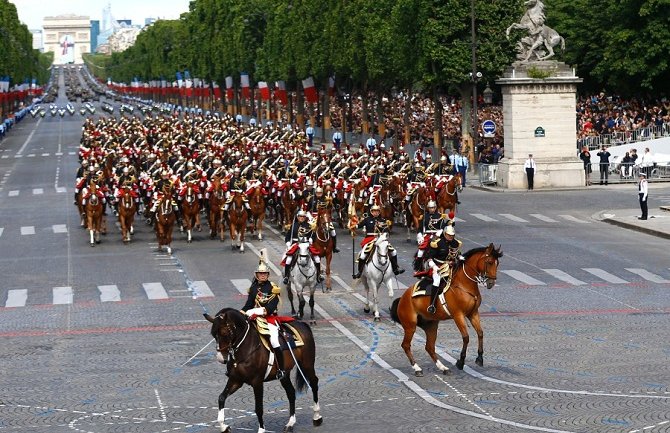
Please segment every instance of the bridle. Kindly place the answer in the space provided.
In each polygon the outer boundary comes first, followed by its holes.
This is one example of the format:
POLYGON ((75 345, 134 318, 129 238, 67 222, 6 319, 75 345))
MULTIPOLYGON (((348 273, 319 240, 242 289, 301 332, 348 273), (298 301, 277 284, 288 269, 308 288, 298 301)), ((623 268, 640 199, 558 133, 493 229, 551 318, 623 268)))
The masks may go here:
POLYGON ((475 267, 473 273, 474 277, 469 276, 466 268, 466 264, 472 271, 473 269, 471 265, 467 265, 467 260, 464 261, 462 265, 464 274, 468 279, 478 284, 482 284, 490 280, 495 280, 498 278, 495 276, 491 276, 489 273, 489 266, 493 266, 489 258, 492 258, 491 254, 487 253, 477 259, 477 263, 485 258, 485 264, 483 272, 477 272, 475 267))
MULTIPOLYGON (((246 328, 244 333, 239 342, 235 343, 234 340, 223 349, 219 346, 219 337, 221 333, 217 334, 217 346, 216 351, 222 353, 227 352, 228 358, 224 360, 224 363, 227 363, 228 359, 235 361, 235 355, 240 348, 247 337, 249 333, 251 327, 248 320, 246 323, 246 328)), ((225 326, 226 337, 234 337, 236 329, 233 324, 227 323, 225 326)), ((217 315, 214 319, 223 319, 222 315, 217 315)))

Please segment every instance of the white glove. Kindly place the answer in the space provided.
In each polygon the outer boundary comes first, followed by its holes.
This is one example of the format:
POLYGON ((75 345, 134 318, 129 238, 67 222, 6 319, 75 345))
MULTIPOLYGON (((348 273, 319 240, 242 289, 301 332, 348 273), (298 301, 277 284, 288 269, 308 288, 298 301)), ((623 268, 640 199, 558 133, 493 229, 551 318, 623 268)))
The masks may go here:
POLYGON ((288 250, 291 246, 293 244, 289 241, 287 242, 286 243, 286 247, 288 250))
POLYGON ((256 315, 257 316, 264 316, 265 314, 265 308, 261 307, 257 307, 257 308, 250 309, 245 312, 246 316, 249 317, 256 315))
POLYGON ((423 241, 424 237, 422 233, 417 233, 417 244, 421 244, 423 241))
POLYGON ((465 260, 465 257, 463 255, 459 255, 458 258, 458 260, 463 261, 465 260))

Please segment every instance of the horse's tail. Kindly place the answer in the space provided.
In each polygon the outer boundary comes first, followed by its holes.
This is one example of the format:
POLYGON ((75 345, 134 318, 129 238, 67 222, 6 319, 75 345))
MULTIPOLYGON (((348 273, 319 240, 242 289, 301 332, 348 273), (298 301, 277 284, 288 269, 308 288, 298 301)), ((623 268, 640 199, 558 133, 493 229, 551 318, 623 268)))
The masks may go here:
POLYGON ((299 392, 303 392, 306 388, 307 384, 303 375, 299 370, 296 375, 296 388, 299 392))
POLYGON ((401 323, 400 322, 397 311, 398 309, 398 305, 400 301, 400 298, 396 298, 392 303, 390 308, 389 309, 392 320, 397 323, 401 323))

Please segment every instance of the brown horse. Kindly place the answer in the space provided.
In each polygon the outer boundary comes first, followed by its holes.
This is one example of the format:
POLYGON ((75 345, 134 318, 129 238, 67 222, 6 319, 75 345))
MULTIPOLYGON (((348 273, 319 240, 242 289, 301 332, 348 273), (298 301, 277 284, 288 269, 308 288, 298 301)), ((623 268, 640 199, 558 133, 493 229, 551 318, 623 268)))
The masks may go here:
POLYGON ((389 202, 388 206, 392 208, 394 218, 391 218, 392 221, 397 222, 401 224, 405 224, 405 202, 404 198, 406 195, 406 191, 405 187, 406 177, 403 175, 394 175, 386 186, 389 192, 389 202))
POLYGON ((99 195, 98 185, 94 182, 90 182, 88 189, 88 192, 85 205, 83 206, 87 224, 86 226, 89 231, 90 237, 90 243, 91 247, 94 247, 96 243, 101 243, 100 234, 103 230, 103 205, 102 200, 99 195))
POLYGON ((315 237, 313 241, 313 245, 319 252, 319 256, 325 259, 326 265, 325 269, 326 279, 326 291, 331 291, 331 269, 330 265, 333 253, 333 240, 331 236, 331 231, 333 227, 331 214, 332 210, 331 208, 318 209, 317 218, 316 216, 317 222, 315 233, 315 237))
POLYGON ((183 218, 183 229, 185 229, 187 233, 187 242, 192 243, 192 230, 194 227, 199 231, 201 231, 200 213, 200 205, 198 197, 196 193, 194 185, 192 182, 187 182, 186 189, 181 201, 182 214, 183 218))
POLYGON ((172 239, 172 234, 176 218, 172 203, 172 194, 166 194, 161 198, 159 199, 156 214, 156 222, 155 227, 158 244, 158 252, 162 251, 162 247, 165 246, 168 254, 172 253, 171 245, 172 239))
POLYGON ((452 211, 456 215, 457 202, 456 197, 456 193, 462 190, 462 180, 459 172, 451 177, 447 183, 441 189, 437 196, 437 208, 439 213, 446 213, 447 210, 452 211))
POLYGON ((263 221, 266 215, 266 202, 262 192, 262 187, 257 185, 253 190, 250 196, 249 204, 251 209, 252 229, 252 233, 258 230, 258 240, 262 240, 262 235, 263 221))
POLYGON ((134 197, 132 196, 130 188, 122 187, 120 190, 121 193, 119 198, 118 207, 118 217, 122 235, 122 239, 124 243, 129 243, 131 240, 131 236, 134 232, 133 225, 135 215, 137 210, 137 206, 134 197))
POLYGON ((365 211, 365 203, 366 201, 364 196, 366 188, 364 181, 359 179, 354 181, 351 193, 350 200, 354 200, 354 205, 357 215, 362 215, 365 211))
POLYGON ((240 253, 244 253, 244 246, 246 227, 248 220, 249 213, 245 205, 244 196, 240 193, 235 193, 231 201, 227 213, 230 227, 231 245, 233 250, 237 248, 240 250, 240 253))
MULTIPOLYGON (((478 354, 475 363, 483 367, 483 332, 480 321, 479 309, 482 299, 478 286, 479 283, 486 283, 488 290, 495 285, 499 260, 503 255, 502 251, 491 243, 488 247, 476 248, 466 252, 464 261, 453 270, 451 285, 444 293, 444 304, 441 299, 434 314, 427 313, 427 308, 430 304, 430 297, 427 289, 426 296, 413 296, 416 289, 431 285, 430 280, 422 280, 408 288, 402 296, 394 300, 391 307, 391 316, 394 321, 401 324, 404 330, 402 346, 417 376, 422 376, 423 372, 416 362, 411 351, 411 341, 418 325, 426 334, 426 350, 441 372, 449 374, 449 369, 441 363, 436 354, 435 346, 439 321, 453 319, 461 334, 463 343, 460 356, 456 363, 457 369, 463 369, 469 339, 466 318, 470 321, 478 336, 478 354)), ((446 282, 442 277, 440 289, 444 290, 446 282)))
POLYGON ((283 213, 283 218, 284 226, 282 227, 283 231, 287 231, 290 229, 294 216, 299 204, 299 200, 290 197, 291 190, 295 195, 298 192, 292 186, 288 186, 283 192, 281 197, 281 201, 283 213))
POLYGON ((208 221, 210 229, 210 238, 214 239, 218 234, 222 242, 225 237, 225 222, 222 216, 221 208, 222 208, 225 202, 225 195, 220 177, 213 177, 212 184, 212 188, 209 197, 209 210, 208 221))
POLYGON ((424 215, 425 209, 430 196, 430 192, 428 187, 422 184, 415 191, 407 209, 407 242, 410 242, 410 231, 418 229, 419 226, 424 215))
MULTIPOLYGON (((276 379, 276 371, 274 360, 271 364, 271 351, 263 343, 259 334, 244 314, 235 308, 224 308, 216 314, 214 318, 205 313, 205 318, 212 323, 211 334, 216 342, 216 357, 219 362, 226 365, 228 380, 224 389, 218 398, 218 420, 221 433, 231 433, 231 427, 225 424, 225 407, 226 399, 246 383, 254 389, 255 411, 259 424, 259 431, 265 431, 264 425, 263 394, 264 382, 276 379)), ((296 422, 295 409, 296 393, 289 374, 297 362, 298 370, 295 382, 297 389, 302 392, 307 384, 311 390, 314 404, 313 409, 313 426, 319 426, 323 423, 318 398, 318 379, 315 369, 316 350, 313 334, 308 324, 300 321, 292 321, 288 324, 297 334, 296 341, 301 340, 303 344, 291 349, 283 350, 285 374, 280 382, 286 393, 289 404, 289 420, 283 432, 292 432, 296 422)))

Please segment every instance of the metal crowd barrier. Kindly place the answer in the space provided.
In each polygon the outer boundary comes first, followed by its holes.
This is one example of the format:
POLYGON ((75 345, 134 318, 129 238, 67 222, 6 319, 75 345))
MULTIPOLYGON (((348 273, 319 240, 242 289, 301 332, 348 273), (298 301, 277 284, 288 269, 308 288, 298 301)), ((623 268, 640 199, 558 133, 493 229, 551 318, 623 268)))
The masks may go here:
POLYGON ((479 181, 480 185, 497 185, 497 174, 498 164, 479 164, 478 169, 479 167, 479 181))
POLYGON ((656 125, 629 131, 621 131, 608 134, 604 134, 593 136, 584 137, 577 140, 577 148, 581 150, 582 146, 587 146, 591 150, 597 150, 601 145, 612 146, 633 143, 664 137, 670 135, 670 124, 666 123, 657 127, 656 125))
POLYGON ((670 181, 670 166, 666 165, 661 165, 654 163, 653 166, 645 167, 641 167, 637 165, 614 163, 606 163, 602 164, 596 163, 591 163, 592 172, 589 179, 592 184, 599 184, 601 180, 600 166, 606 167, 607 177, 602 177, 603 182, 606 181, 609 183, 638 183, 638 177, 640 172, 644 172, 650 182, 666 182, 670 181))

